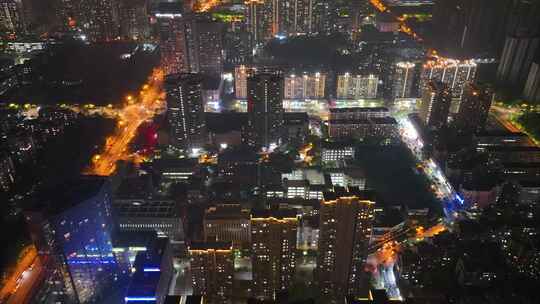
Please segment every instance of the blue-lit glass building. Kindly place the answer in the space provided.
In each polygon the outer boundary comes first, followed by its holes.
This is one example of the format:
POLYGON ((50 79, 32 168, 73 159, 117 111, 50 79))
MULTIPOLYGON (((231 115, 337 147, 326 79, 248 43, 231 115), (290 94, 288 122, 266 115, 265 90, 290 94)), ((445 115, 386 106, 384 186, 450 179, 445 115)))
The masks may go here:
POLYGON ((48 280, 56 280, 62 282, 63 290, 51 292, 38 301, 51 301, 63 303, 87 303, 99 301, 104 292, 116 278, 118 269, 113 252, 111 237, 113 227, 111 211, 111 187, 109 181, 105 178, 88 176, 68 182, 50 191, 44 192, 38 196, 39 201, 35 205, 32 211, 26 214, 32 237, 41 257, 48 262, 47 267, 48 280), (62 298, 50 299, 53 295, 61 294, 62 298))
POLYGON ((136 257, 134 266, 135 270, 124 300, 126 304, 141 303, 163 304, 167 295, 173 276, 173 268, 171 248, 169 239, 165 238, 160 238, 147 246, 147 250, 139 252, 136 257))

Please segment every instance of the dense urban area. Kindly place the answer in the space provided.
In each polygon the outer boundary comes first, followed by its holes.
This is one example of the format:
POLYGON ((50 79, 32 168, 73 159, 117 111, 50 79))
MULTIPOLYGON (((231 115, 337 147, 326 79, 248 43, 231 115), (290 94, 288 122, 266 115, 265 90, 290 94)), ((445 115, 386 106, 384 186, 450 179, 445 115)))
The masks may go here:
POLYGON ((0 304, 95 304, 372 303, 540 304, 540 151, 540 0, 0 0, 0 241, 0 304))

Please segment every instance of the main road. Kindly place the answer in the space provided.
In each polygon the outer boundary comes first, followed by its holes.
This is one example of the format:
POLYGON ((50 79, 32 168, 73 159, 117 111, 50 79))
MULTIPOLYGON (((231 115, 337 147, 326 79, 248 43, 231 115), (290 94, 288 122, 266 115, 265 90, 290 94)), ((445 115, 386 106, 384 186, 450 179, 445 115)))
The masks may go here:
POLYGON ((131 160, 135 161, 140 160, 138 156, 130 153, 128 145, 132 141, 136 134, 137 130, 142 123, 151 119, 158 113, 164 109, 164 102, 165 94, 163 90, 163 86, 164 74, 162 70, 156 69, 149 78, 147 83, 143 86, 138 96, 126 96, 126 104, 122 109, 118 110, 118 124, 114 135, 107 138, 105 147, 103 152, 93 156, 90 166, 85 170, 85 174, 93 175, 108 176, 112 174, 116 171, 116 163, 120 160, 131 160))

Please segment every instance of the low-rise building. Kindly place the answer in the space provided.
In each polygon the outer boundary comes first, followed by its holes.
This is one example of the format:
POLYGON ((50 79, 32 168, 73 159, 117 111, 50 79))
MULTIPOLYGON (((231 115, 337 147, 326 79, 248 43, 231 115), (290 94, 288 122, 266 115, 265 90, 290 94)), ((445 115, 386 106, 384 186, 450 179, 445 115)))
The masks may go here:
POLYGON ((348 142, 332 142, 324 141, 322 144, 322 148, 321 155, 323 163, 325 163, 342 160, 349 159, 354 159, 355 155, 355 148, 353 144, 348 142))

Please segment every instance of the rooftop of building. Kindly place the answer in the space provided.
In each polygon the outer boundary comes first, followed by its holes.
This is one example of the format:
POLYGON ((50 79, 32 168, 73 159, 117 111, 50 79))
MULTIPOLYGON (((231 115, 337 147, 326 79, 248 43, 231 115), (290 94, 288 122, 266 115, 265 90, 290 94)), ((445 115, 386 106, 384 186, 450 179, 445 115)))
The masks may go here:
POLYGON ((309 118, 307 113, 305 112, 286 112, 283 114, 284 124, 287 125, 300 125, 309 123, 309 118))
POLYGON ((262 209, 252 210, 252 218, 275 218, 279 219, 290 218, 296 218, 297 216, 297 212, 295 209, 287 208, 281 208, 277 209, 262 209))
POLYGON ((290 187, 309 187, 309 185, 310 185, 308 180, 286 180, 285 182, 285 186, 289 188, 290 187))
POLYGON ((343 197, 357 197, 361 200, 365 200, 368 201, 375 202, 376 200, 375 192, 371 190, 361 190, 357 187, 350 187, 346 188, 342 187, 334 187, 334 191, 328 191, 323 193, 324 200, 327 201, 336 200, 343 197))
POLYGON ((540 152, 540 147, 534 146, 488 146, 484 148, 489 152, 540 152))
POLYGON ((202 75, 194 73, 178 73, 176 74, 171 74, 166 76, 165 83, 167 85, 176 85, 180 83, 188 84, 192 85, 196 85, 198 84, 202 86, 203 79, 202 75))
POLYGON ((157 239, 157 233, 154 231, 116 231, 112 238, 113 242, 113 247, 119 247, 123 248, 128 247, 145 247, 147 246, 157 239))
POLYGON ((540 181, 531 181, 521 180, 523 181, 519 181, 519 185, 524 188, 540 188, 540 181))
POLYGON ((228 149, 219 154, 218 158, 218 162, 221 163, 226 162, 224 163, 229 163, 233 162, 238 163, 254 163, 259 160, 259 156, 253 148, 245 146, 241 146, 233 149, 228 149))
POLYGON ((78 178, 66 181, 63 183, 47 189, 42 190, 36 197, 35 202, 32 207, 32 211, 42 212, 50 216, 59 214, 69 209, 94 198, 104 191, 107 191, 109 182, 106 177, 94 176, 82 176, 78 178))
POLYGON ((345 149, 350 148, 354 148, 354 144, 355 145, 353 141, 322 141, 322 149, 332 150, 345 149))
POLYGON ((249 210, 243 208, 238 204, 223 204, 212 207, 205 210, 205 220, 212 220, 233 219, 250 219, 250 214, 249 210))
POLYGON ((353 108, 334 108, 330 109, 331 114, 332 113, 345 113, 364 112, 369 112, 367 113, 376 112, 389 112, 389 109, 386 107, 355 107, 353 108))
POLYGON ((392 117, 369 117, 371 118, 359 119, 330 119, 329 122, 331 124, 353 124, 374 125, 396 125, 398 124, 396 120, 392 117))
POLYGON ((174 158, 160 158, 162 159, 157 159, 152 162, 152 166, 157 172, 173 169, 185 169, 186 171, 190 171, 194 170, 198 165, 197 159, 190 159, 186 158, 182 159, 174 158))
POLYGON ((206 121, 206 125, 209 132, 214 133, 221 134, 233 131, 240 131, 248 125, 248 113, 227 112, 225 113, 206 113, 205 117, 206 121))
POLYGON ((487 131, 482 131, 475 135, 475 137, 479 138, 480 137, 526 137, 528 136, 524 133, 520 132, 513 132, 505 130, 491 130, 487 131))
POLYGON ((128 198, 141 198, 141 199, 150 197, 152 194, 152 183, 150 175, 142 175, 144 176, 132 177, 123 179, 114 194, 115 198, 127 199, 128 198))
POLYGON ((188 246, 188 250, 230 250, 232 247, 232 242, 214 242, 196 241, 192 241, 190 245, 188 246))

